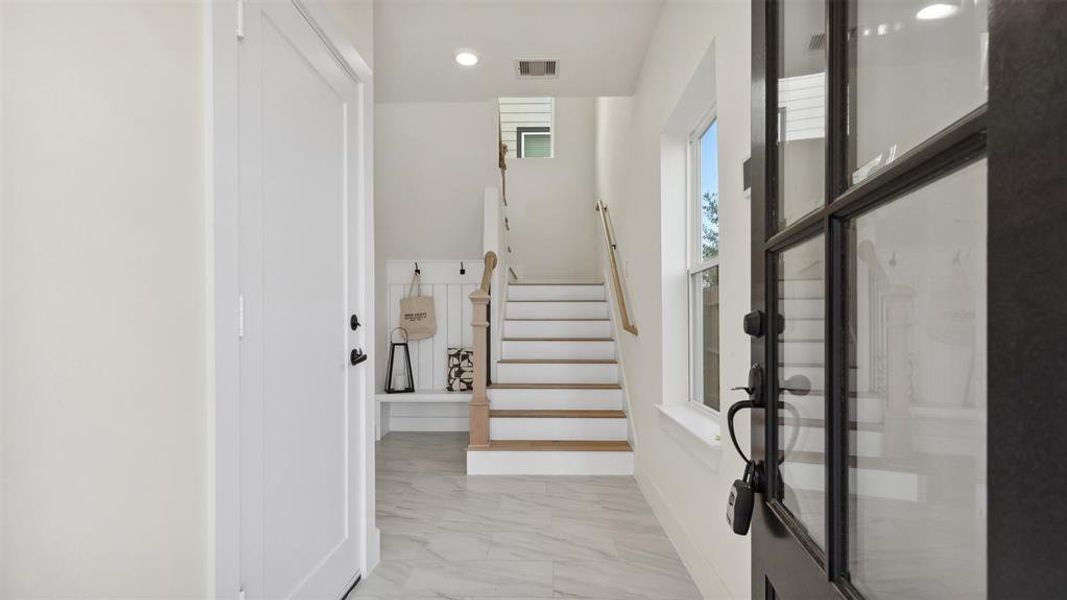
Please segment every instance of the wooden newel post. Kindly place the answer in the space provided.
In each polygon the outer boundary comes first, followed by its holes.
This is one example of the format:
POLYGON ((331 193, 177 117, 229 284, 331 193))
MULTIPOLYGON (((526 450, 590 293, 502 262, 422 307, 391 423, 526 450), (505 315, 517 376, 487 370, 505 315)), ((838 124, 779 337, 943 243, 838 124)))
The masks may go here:
POLYGON ((470 447, 488 447, 490 442, 489 429, 489 400, 487 394, 488 345, 490 286, 491 275, 497 261, 495 253, 486 252, 482 282, 481 286, 471 293, 470 297, 473 307, 472 321, 474 345, 473 360, 473 392, 470 407, 470 447))

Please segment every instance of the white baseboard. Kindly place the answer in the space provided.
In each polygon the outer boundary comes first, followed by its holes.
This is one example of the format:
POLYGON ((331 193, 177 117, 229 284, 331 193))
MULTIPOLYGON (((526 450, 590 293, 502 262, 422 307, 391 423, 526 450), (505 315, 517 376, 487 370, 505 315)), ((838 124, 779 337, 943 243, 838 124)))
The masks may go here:
POLYGON ((381 555, 381 547, 380 543, 381 537, 381 529, 375 526, 371 531, 368 537, 367 557, 364 575, 364 579, 376 568, 380 561, 381 555))
MULTIPOLYGON (((733 600, 734 596, 729 591, 716 569, 712 560, 702 552, 689 535, 687 529, 677 517, 675 511, 655 484, 639 470, 635 475, 640 488, 658 520, 664 529, 697 587, 705 600, 733 600)), ((723 518, 723 535, 729 534, 726 528, 724 513, 723 518)))

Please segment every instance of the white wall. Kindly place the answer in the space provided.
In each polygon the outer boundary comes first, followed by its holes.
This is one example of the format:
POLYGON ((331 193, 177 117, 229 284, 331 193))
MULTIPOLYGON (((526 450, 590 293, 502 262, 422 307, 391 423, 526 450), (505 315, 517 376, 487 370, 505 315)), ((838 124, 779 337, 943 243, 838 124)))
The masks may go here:
MULTIPOLYGON (((486 186, 499 186, 496 149, 497 123, 495 101, 451 103, 376 103, 375 130, 376 233, 378 346, 376 366, 382 386, 388 358, 387 334, 395 325, 388 322, 389 300, 385 294, 384 265, 390 259, 462 259, 483 254, 483 200, 486 186)), ((525 266, 524 276, 575 279, 597 277, 598 254, 594 219, 596 110, 594 98, 556 98, 554 159, 512 159, 508 171, 509 216, 511 224, 512 262, 525 266)))
MULTIPOLYGON (((750 538, 734 536, 724 521, 729 485, 742 473, 742 464, 724 439, 721 453, 698 458, 668 433, 668 426, 655 405, 687 401, 685 277, 685 224, 659 202, 662 192, 674 184, 661 178, 661 154, 664 128, 711 42, 716 48, 716 81, 720 142, 721 291, 723 406, 743 398, 728 388, 746 380, 750 346, 739 325, 749 306, 749 205, 742 188, 742 164, 750 151, 750 5, 746 2, 666 0, 633 98, 601 99, 598 103, 598 195, 610 203, 639 337, 622 335, 620 343, 637 438, 636 475, 701 590, 710 598, 750 596, 750 538)), ((747 446, 747 417, 738 420, 741 443, 747 446)))
POLYGON ((373 35, 374 9, 374 0, 323 0, 323 4, 334 18, 352 43, 355 49, 366 64, 373 69, 374 65, 374 39, 373 35))
POLYGON ((553 132, 554 157, 547 159, 511 159, 508 164, 507 191, 512 232, 513 262, 522 266, 523 277, 529 279, 586 279, 597 277, 597 250, 594 206, 596 185, 596 98, 556 98, 553 132))
MULTIPOLYGON (((214 578, 212 413, 210 358, 210 218, 208 133, 210 5, 190 0, 160 3, 0 2, 0 291, 0 328, 0 598, 206 598, 214 578)), ((328 7, 362 54, 371 52, 372 3, 335 1, 328 7)))
POLYGON ((389 306, 385 276, 385 261, 397 259, 465 259, 482 255, 483 207, 484 189, 499 182, 495 141, 497 137, 495 109, 492 102, 380 104, 375 105, 375 166, 376 202, 375 211, 377 278, 377 360, 379 388, 384 385, 389 332, 395 325, 388 322, 389 306))
POLYGON ((7 598, 6 589, 7 573, 6 552, 6 525, 5 521, 6 507, 6 482, 4 435, 6 383, 5 374, 5 345, 3 341, 6 335, 6 309, 4 293, 5 274, 5 227, 4 214, 5 210, 4 157, 5 121, 4 117, 6 68, 4 60, 5 52, 4 36, 6 9, 0 4, 0 599, 7 598))
POLYGON ((0 597, 206 597, 209 529, 207 456, 204 76, 205 5, 197 3, 26 3, 3 4, 3 180, 2 283, 4 290, 3 372, 4 550, 6 576, 0 597))

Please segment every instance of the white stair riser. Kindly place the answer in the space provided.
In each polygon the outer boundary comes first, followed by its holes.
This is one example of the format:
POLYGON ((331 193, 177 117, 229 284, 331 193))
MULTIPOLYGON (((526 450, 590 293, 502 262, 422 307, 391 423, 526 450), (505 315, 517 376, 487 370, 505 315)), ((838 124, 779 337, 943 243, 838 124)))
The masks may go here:
MULTIPOLYGON (((780 398, 788 405, 790 411, 796 411, 797 418, 808 419, 825 419, 825 400, 823 395, 816 395, 798 396, 787 393, 780 398)), ((881 398, 870 396, 860 396, 850 400, 849 408, 851 421, 862 423, 882 423, 884 412, 881 398)))
POLYGON ((600 321, 569 321, 547 320, 535 320, 531 321, 504 321, 504 337, 551 338, 569 337, 574 338, 612 338, 611 322, 606 320, 600 321))
POLYGON ((508 286, 508 301, 537 300, 605 300, 605 293, 603 285, 514 285, 508 286))
MULTIPOLYGON (((786 363, 779 375, 790 385, 787 387, 800 388, 803 381, 798 378, 806 378, 810 390, 825 390, 825 374, 824 367, 820 366, 799 366, 786 363), (795 377, 799 379, 791 379, 795 377)), ((850 389, 855 389, 856 373, 856 369, 850 367, 849 372, 849 381, 850 389)))
POLYGON ((467 451, 467 474, 475 475, 632 475, 634 470, 633 452, 544 451, 467 451))
POLYGON ((609 318, 607 302, 522 302, 509 301, 506 306, 506 318, 513 319, 579 319, 583 318, 604 319, 609 318))
MULTIPOLYGON (((876 469, 861 468, 853 470, 854 485, 850 484, 850 492, 863 497, 874 497, 914 502, 919 500, 920 477, 914 473, 876 469)), ((796 463, 787 460, 782 467, 784 477, 791 489, 825 491, 825 466, 820 464, 796 463)))
POLYGON ((490 440, 524 440, 605 441, 626 441, 628 432, 627 420, 622 418, 504 418, 495 417, 490 419, 490 440))
MULTIPOLYGON (((788 463, 788 452, 805 452, 824 453, 826 434, 824 428, 807 426, 798 427, 792 426, 782 426, 779 433, 780 443, 787 449, 786 458, 788 463)), ((874 431, 854 430, 849 432, 850 438, 850 455, 868 458, 881 457, 883 453, 883 435, 881 431, 874 431)))
POLYGON ((825 303, 823 299, 790 299, 779 300, 780 313, 785 317, 787 323, 789 319, 825 318, 825 303))
POLYGON ((794 363, 813 363, 825 361, 825 347, 823 342, 795 342, 785 341, 778 344, 779 361, 787 364, 794 363))
POLYGON ((791 280, 779 282, 779 298, 824 298, 826 294, 825 289, 825 282, 820 279, 813 279, 811 280, 791 280))
POLYGON ((615 359, 614 341, 515 341, 507 340, 503 342, 502 358, 509 359, 615 359))
POLYGON ((492 409, 535 409, 547 410, 558 409, 619 410, 623 408, 623 397, 621 389, 494 389, 490 388, 488 392, 492 409))
POLYGON ((798 340, 825 339, 825 324, 824 320, 820 318, 814 319, 800 319, 792 318, 786 320, 784 330, 781 336, 787 339, 798 340))
POLYGON ((576 383, 618 383, 617 364, 552 364, 524 363, 499 363, 497 369, 497 380, 501 383, 557 383, 561 384, 576 383))

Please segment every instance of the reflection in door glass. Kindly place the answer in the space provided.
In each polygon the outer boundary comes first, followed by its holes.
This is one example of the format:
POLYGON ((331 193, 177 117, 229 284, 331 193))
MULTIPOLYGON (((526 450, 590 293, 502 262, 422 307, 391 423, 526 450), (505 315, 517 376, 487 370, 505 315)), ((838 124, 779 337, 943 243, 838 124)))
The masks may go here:
POLYGON ((778 81, 778 154, 779 188, 777 196, 777 227, 782 229, 825 203, 824 173, 826 138, 826 71, 825 0, 792 0, 779 3, 781 29, 779 43, 779 63, 781 72, 778 81))
POLYGON ((809 536, 823 548, 825 539, 825 472, 824 347, 824 236, 818 236, 789 249, 779 255, 777 263, 777 295, 780 329, 777 338, 778 379, 780 408, 778 416, 781 487, 778 491, 781 500, 806 528, 809 536))
POLYGON ((986 598, 986 563, 986 170, 984 160, 858 218, 849 226, 850 264, 853 280, 849 311, 851 360, 857 370, 850 380, 850 521, 850 579, 866 598, 925 600, 986 598))
POLYGON ((855 7, 856 19, 853 49, 856 67, 853 76, 853 102, 851 120, 853 127, 852 183, 858 183, 934 134, 985 103, 987 98, 988 0, 858 0, 855 7))

